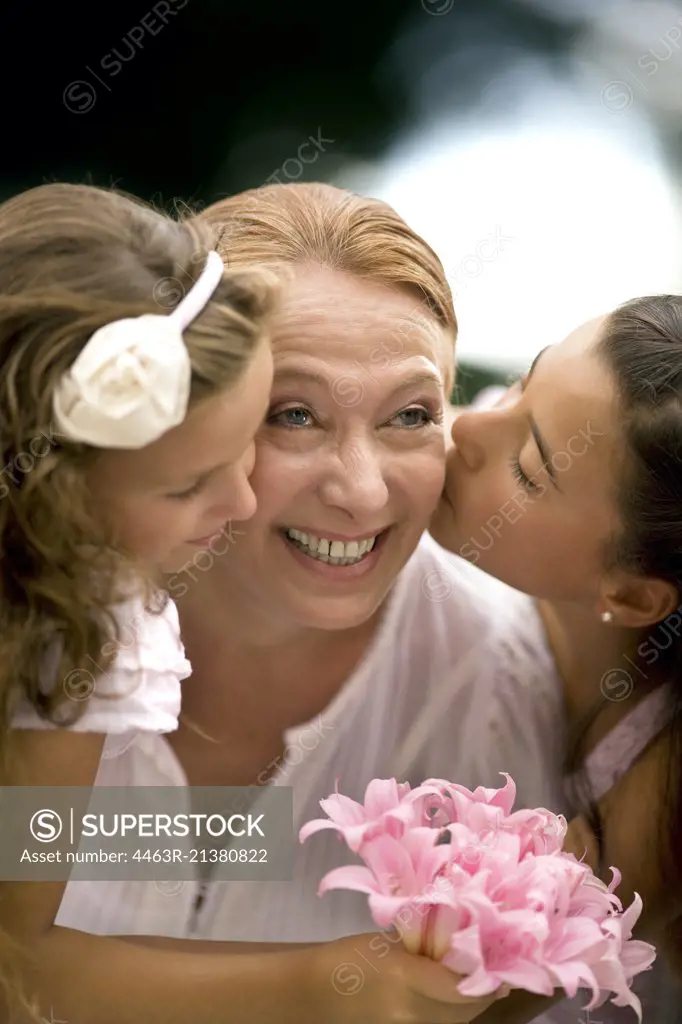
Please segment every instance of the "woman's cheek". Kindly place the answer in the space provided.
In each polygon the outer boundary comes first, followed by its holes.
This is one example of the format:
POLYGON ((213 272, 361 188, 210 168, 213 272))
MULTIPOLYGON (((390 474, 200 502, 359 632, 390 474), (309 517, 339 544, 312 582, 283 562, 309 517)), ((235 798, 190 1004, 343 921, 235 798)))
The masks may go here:
MULTIPOLYGON (((445 464, 444 451, 436 452, 424 452, 405 460, 400 467, 400 483, 401 489, 407 492, 418 506, 423 508, 430 514, 441 495, 445 480, 445 464)), ((395 480, 395 466, 389 471, 395 480)))

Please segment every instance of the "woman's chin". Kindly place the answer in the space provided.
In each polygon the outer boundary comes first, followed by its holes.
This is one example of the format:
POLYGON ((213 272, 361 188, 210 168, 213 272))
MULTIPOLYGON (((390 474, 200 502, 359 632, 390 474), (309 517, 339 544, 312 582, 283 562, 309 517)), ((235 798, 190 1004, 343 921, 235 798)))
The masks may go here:
POLYGON ((349 630, 361 627, 371 619, 381 604, 384 595, 357 595, 331 596, 326 597, 318 595, 312 601, 308 595, 298 595, 289 601, 289 617, 295 620, 301 628, 318 630, 328 632, 349 630))

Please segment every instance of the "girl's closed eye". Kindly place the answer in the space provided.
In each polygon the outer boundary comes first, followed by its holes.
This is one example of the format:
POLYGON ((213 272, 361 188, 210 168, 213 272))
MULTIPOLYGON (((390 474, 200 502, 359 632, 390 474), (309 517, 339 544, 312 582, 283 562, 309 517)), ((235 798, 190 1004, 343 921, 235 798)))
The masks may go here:
POLYGON ((193 497, 197 496, 203 489, 205 485, 205 479, 200 479, 184 491, 180 492, 167 494, 166 497, 172 500, 182 501, 191 499, 193 497))
POLYGON ((524 489, 531 492, 539 489, 538 487, 531 478, 527 476, 520 464, 518 456, 512 456, 510 460, 510 467, 514 476, 524 489))

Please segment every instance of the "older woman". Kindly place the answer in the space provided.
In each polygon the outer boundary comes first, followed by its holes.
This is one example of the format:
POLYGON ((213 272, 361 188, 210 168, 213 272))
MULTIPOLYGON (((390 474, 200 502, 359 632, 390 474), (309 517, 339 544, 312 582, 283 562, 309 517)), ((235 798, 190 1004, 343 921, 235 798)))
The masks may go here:
MULTIPOLYGON (((443 407, 451 388, 455 317, 440 262, 386 205, 324 185, 261 188, 219 203, 203 215, 223 229, 223 251, 230 264, 287 264, 291 278, 273 333, 275 376, 269 412, 259 438, 253 484, 259 503, 254 519, 235 531, 230 551, 191 581, 185 573, 169 581, 178 596, 183 635, 195 675, 184 693, 184 725, 170 742, 191 784, 270 783, 294 786, 295 826, 318 814, 318 802, 339 783, 345 793, 359 798, 370 778, 396 776, 417 782, 430 775, 447 775, 457 764, 452 745, 466 710, 452 695, 452 666, 468 666, 484 681, 505 670, 524 673, 552 723, 560 694, 540 621, 529 600, 462 563, 456 588, 452 583, 452 559, 422 534, 442 487, 444 448, 443 407), (420 715, 438 701, 443 710, 437 728, 420 729, 420 715), (507 622, 490 616, 504 590, 509 609, 507 622)), ((191 923, 196 935, 247 940, 323 940, 373 927, 362 897, 340 892, 318 900, 315 884, 330 867, 344 862, 344 851, 330 832, 297 849, 293 883, 268 883, 257 894, 251 884, 211 885, 191 923)), ((552 726, 530 766, 546 762, 557 731, 552 726)), ((478 784, 485 767, 474 765, 467 781, 478 784)), ((545 800, 556 806, 560 794, 547 790, 545 800)), ((517 739, 528 756, 522 724, 517 739)), ((497 722, 490 720, 491 747, 497 722)))

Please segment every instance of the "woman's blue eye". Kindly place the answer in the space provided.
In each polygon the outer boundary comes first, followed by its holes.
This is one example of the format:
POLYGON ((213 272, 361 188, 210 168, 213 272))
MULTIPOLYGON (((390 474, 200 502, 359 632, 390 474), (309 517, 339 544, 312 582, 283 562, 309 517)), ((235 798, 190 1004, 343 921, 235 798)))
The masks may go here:
POLYGON ((412 407, 403 410, 394 417, 393 420, 402 420, 400 426, 404 428, 412 429, 416 427, 421 427, 433 422, 435 418, 428 410, 422 407, 412 407))
POLYGON ((268 417, 268 423, 275 425, 280 425, 288 427, 297 428, 309 426, 312 421, 312 414, 304 407, 292 407, 273 414, 268 417))

